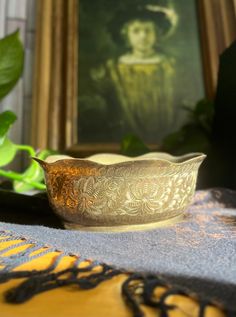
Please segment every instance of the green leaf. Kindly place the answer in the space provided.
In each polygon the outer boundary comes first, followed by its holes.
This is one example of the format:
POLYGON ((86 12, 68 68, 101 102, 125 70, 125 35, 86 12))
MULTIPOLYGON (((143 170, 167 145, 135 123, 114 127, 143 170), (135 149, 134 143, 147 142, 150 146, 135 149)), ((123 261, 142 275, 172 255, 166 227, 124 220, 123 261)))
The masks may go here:
POLYGON ((41 151, 37 154, 37 156, 36 157, 42 160, 44 160, 49 156, 54 155, 58 155, 58 151, 49 149, 45 149, 41 151))
POLYGON ((17 118, 15 114, 13 112, 9 111, 6 111, 0 114, 0 147, 3 144, 5 137, 10 127, 15 121, 17 118))
MULTIPOLYGON (((44 178, 44 173, 41 167, 37 162, 33 161, 32 162, 22 175, 23 175, 23 181, 14 181, 13 186, 14 190, 17 192, 22 193, 27 192, 35 188, 34 185, 30 184, 30 182, 35 182, 39 183, 43 182, 44 178)), ((38 158, 43 160, 48 156, 55 153, 54 151, 48 150, 42 150, 37 156, 38 158)))
POLYGON ((164 140, 163 145, 163 150, 169 152, 170 152, 175 155, 182 155, 191 152, 202 152, 207 153, 209 149, 210 145, 210 142, 205 133, 199 126, 191 124, 187 124, 189 125, 186 125, 180 130, 167 136, 164 140))
POLYGON ((27 180, 28 181, 41 182, 43 179, 43 172, 41 168, 38 163, 33 161, 23 174, 24 178, 23 178, 25 181, 14 181, 13 186, 14 190, 17 192, 25 192, 29 191, 35 187, 30 184, 25 182, 27 180))
POLYGON ((19 38, 19 31, 17 31, 0 40, 0 100, 7 95, 10 91, 15 85, 20 77, 23 69, 24 59, 24 52, 22 44, 19 38))
POLYGON ((199 116, 201 115, 205 115, 210 117, 213 116, 214 112, 214 106, 213 102, 210 101, 205 99, 202 99, 197 103, 195 108, 194 110, 195 114, 199 116))
POLYGON ((132 156, 136 156, 144 154, 149 152, 150 151, 148 148, 141 139, 134 135, 130 134, 128 134, 122 139, 121 146, 121 153, 125 155, 132 156))
POLYGON ((178 131, 170 134, 164 138, 162 145, 163 151, 174 151, 184 142, 185 138, 185 131, 182 129, 178 131))
POLYGON ((6 137, 3 142, 1 146, 0 147, 0 165, 1 167, 6 165, 10 163, 14 158, 16 154, 17 150, 16 146, 6 137))
POLYGON ((185 141, 176 149, 175 154, 177 155, 181 155, 192 152, 199 152, 208 153, 210 146, 209 140, 208 140, 203 132, 202 134, 200 130, 198 133, 193 133, 193 134, 186 137, 185 141))

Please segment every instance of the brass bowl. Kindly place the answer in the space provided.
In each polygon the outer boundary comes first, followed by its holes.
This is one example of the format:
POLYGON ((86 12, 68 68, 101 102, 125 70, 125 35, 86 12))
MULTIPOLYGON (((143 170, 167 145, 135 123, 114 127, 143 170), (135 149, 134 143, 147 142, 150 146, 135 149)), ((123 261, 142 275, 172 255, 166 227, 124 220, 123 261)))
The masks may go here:
POLYGON ((206 155, 200 153, 193 153, 178 157, 172 156, 166 153, 151 153, 133 158, 112 154, 99 154, 83 159, 76 159, 64 157, 52 157, 45 161, 37 160, 44 169, 49 200, 55 212, 62 220, 66 228, 75 229, 104 230, 117 230, 136 229, 162 222, 181 215, 191 202, 195 189, 197 176, 199 167, 206 155))

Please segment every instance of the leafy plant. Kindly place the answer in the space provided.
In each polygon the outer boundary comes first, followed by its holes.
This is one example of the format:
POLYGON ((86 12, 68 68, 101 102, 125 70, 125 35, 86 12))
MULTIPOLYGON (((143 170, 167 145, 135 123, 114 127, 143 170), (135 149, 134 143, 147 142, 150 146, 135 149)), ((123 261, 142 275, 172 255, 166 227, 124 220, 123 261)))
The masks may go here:
POLYGON ((122 139, 121 144, 121 153, 128 156, 136 156, 144 154, 149 152, 150 150, 140 138, 132 134, 128 134, 122 139))
MULTIPOLYGON (((188 107, 184 107, 184 110, 189 113, 189 117, 186 123, 177 131, 168 135, 162 142, 158 147, 160 151, 164 151, 169 152, 176 155, 181 155, 190 152, 201 152, 208 153, 211 147, 211 134, 214 112, 214 104, 210 101, 204 99, 199 101, 193 109, 188 107)), ((123 139, 121 143, 121 152, 126 155, 132 156, 144 154, 150 151, 142 140, 136 136, 131 134, 127 134, 123 139)))
POLYGON ((0 100, 8 94, 15 85, 21 75, 23 69, 24 63, 24 52, 22 44, 19 38, 19 30, 7 36, 0 40, 0 100))
POLYGON ((176 155, 180 155, 185 153, 198 151, 207 153, 211 147, 211 137, 212 127, 214 112, 214 106, 213 102, 204 99, 199 101, 196 105, 194 109, 189 108, 185 106, 185 110, 189 112, 189 118, 187 122, 183 126, 181 129, 167 136, 163 141, 162 150, 166 151, 171 152, 176 155))
POLYGON ((13 161, 18 151, 24 151, 28 152, 29 156, 33 157, 37 157, 43 160, 48 156, 54 153, 53 151, 49 150, 44 150, 38 153, 34 149, 34 148, 28 145, 15 144, 8 138, 7 134, 11 126, 15 122, 16 118, 14 113, 10 111, 6 111, 0 114, 0 176, 13 180, 13 187, 16 192, 25 192, 29 191, 34 188, 44 190, 46 186, 42 183, 44 178, 42 169, 36 161, 32 161, 29 167, 25 171, 21 173, 17 173, 13 171, 9 170, 1 169, 6 166, 13 161))
MULTIPOLYGON (((15 144, 7 136, 10 128, 17 118, 13 112, 9 111, 6 111, 0 114, 0 176, 13 180, 13 187, 16 192, 25 192, 31 190, 32 188, 41 189, 45 189, 45 185, 42 183, 43 179, 43 172, 39 165, 34 161, 32 161, 29 167, 22 173, 17 173, 10 170, 5 170, 6 166, 13 161, 19 151, 26 151, 30 156, 37 157, 41 159, 44 159, 53 152, 52 151, 44 150, 38 153, 29 145, 15 144)), ((23 69, 24 61, 24 52, 22 44, 19 38, 19 30, 13 33, 0 40, 0 100, 4 98, 11 90, 15 85, 20 77, 23 69)))

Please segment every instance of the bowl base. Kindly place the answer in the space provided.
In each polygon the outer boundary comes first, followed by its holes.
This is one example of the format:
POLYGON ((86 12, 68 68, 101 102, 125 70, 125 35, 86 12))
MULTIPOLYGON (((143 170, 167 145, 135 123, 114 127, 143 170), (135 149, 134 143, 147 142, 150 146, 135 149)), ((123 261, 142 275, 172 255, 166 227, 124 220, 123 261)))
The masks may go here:
POLYGON ((119 226, 84 226, 74 223, 63 222, 65 229, 74 230, 86 231, 99 232, 119 232, 136 231, 140 231, 151 230, 158 227, 167 226, 175 224, 178 222, 183 221, 185 218, 185 213, 176 216, 168 219, 156 222, 149 223, 143 224, 121 225, 119 226))

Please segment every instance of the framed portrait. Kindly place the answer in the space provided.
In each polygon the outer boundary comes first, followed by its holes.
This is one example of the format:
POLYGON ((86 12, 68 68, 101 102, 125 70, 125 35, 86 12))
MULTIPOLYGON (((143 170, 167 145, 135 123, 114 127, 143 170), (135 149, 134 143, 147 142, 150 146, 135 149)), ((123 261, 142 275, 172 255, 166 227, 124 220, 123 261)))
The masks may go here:
POLYGON ((33 130, 32 143, 40 147, 51 147, 81 156, 99 152, 118 152, 121 140, 128 134, 137 136, 152 149, 160 145, 164 137, 180 128, 187 119, 186 107, 193 108, 197 101, 206 97, 213 99, 215 89, 219 50, 216 44, 220 38, 225 47, 233 36, 233 0, 223 4, 226 14, 222 15, 221 20, 228 25, 227 31, 219 33, 214 27, 214 15, 222 11, 221 1, 193 0, 164 1, 160 0, 127 0, 120 2, 113 0, 98 0, 94 1, 80 0, 40 0, 38 6, 38 39, 36 43, 36 62, 33 113, 33 126, 42 126, 43 136, 33 130), (47 69, 41 67, 43 63, 47 64, 47 69))
POLYGON ((183 110, 184 106, 193 107, 197 101, 205 97, 205 92, 202 68, 201 50, 196 7, 196 2, 192 0, 188 1, 183 0, 166 2, 164 6, 158 0, 126 0, 125 3, 114 0, 105 0, 93 1, 79 0, 79 75, 78 106, 78 139, 80 143, 118 143, 128 134, 135 134, 147 144, 160 144, 163 138, 170 133, 180 128, 186 119, 187 112, 183 110))

